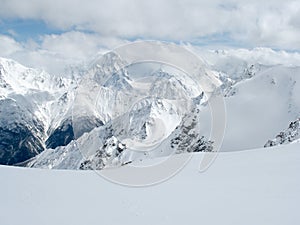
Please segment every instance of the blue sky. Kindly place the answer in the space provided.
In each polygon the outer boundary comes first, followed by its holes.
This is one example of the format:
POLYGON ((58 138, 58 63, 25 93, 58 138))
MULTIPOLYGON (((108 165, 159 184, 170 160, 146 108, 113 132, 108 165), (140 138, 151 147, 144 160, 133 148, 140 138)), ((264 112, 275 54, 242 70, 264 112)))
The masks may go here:
POLYGON ((177 43, 190 43, 197 46, 214 49, 227 48, 244 48, 267 47, 274 49, 300 52, 300 0, 271 0, 263 2, 259 0, 212 0, 208 1, 200 0, 186 0, 182 1, 170 0, 154 0, 150 1, 142 0, 89 0, 85 1, 77 0, 1 0, 0 15, 0 56, 13 58, 26 64, 35 66, 39 63, 43 65, 59 62, 67 63, 72 62, 79 62, 93 57, 100 52, 111 49, 128 42, 140 39, 170 41, 177 43))
MULTIPOLYGON (((82 32, 86 34, 92 34, 96 32, 88 30, 82 30, 74 28, 66 29, 62 29, 56 28, 48 24, 41 20, 35 19, 24 19, 17 18, 13 19, 5 19, 1 20, 0 25, 0 34, 8 36, 21 43, 25 43, 30 40, 38 43, 42 42, 44 35, 60 35, 64 33, 73 31, 73 30, 82 32)), ((244 46, 236 41, 232 40, 229 33, 217 33, 195 38, 191 38, 187 41, 190 43, 201 46, 214 46, 219 45, 235 47, 242 47, 244 46)), ((137 36, 133 36, 131 37, 127 37, 126 40, 131 41, 139 40, 143 39, 147 39, 147 37, 137 36)), ((171 41, 177 43, 179 43, 184 40, 169 39, 159 38, 159 40, 166 41, 171 41)))
POLYGON ((44 35, 51 34, 59 34, 63 33, 63 31, 59 29, 54 28, 46 24, 44 21, 35 19, 25 19, 15 18, 13 19, 5 19, 1 20, 0 25, 0 32, 1 34, 9 36, 15 39, 16 41, 21 42, 25 42, 30 39, 32 39, 39 42, 39 38, 44 35))

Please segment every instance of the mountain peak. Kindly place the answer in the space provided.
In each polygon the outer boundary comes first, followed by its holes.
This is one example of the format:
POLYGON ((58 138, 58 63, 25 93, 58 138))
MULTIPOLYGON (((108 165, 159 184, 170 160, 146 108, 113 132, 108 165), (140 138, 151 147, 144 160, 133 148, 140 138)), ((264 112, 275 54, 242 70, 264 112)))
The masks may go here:
POLYGON ((111 75, 117 73, 123 68, 126 66, 126 63, 121 59, 119 55, 113 52, 109 52, 97 59, 92 63, 90 67, 89 72, 97 83, 102 84, 104 84, 111 75))

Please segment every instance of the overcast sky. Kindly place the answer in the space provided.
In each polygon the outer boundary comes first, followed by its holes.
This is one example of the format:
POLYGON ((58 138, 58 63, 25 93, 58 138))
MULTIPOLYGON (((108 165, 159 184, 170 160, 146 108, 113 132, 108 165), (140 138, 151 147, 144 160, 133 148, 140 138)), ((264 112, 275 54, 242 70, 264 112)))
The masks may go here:
POLYGON ((48 67, 55 64, 59 67, 59 62, 77 62, 88 59, 105 50, 114 48, 126 42, 141 39, 152 39, 177 42, 190 43, 194 45, 216 48, 236 47, 241 48, 266 47, 295 51, 300 51, 300 1, 282 0, 244 0, 240 1, 202 0, 188 0, 184 1, 168 0, 84 0, 0 0, 0 56, 14 58, 26 64, 34 66, 38 65, 48 67))

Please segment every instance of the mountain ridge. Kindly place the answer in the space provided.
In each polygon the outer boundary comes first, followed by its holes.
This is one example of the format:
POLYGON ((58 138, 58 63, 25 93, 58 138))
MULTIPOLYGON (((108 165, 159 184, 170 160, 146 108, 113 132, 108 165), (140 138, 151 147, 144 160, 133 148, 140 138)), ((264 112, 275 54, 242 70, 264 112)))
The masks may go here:
MULTIPOLYGON (((125 62, 116 53, 109 53, 94 60, 86 67, 71 67, 67 69, 70 76, 60 77, 50 75, 43 71, 25 67, 12 60, 0 58, 0 101, 1 105, 0 135, 2 156, 9 148, 9 135, 16 126, 25 131, 24 136, 33 139, 32 143, 39 147, 30 149, 31 145, 26 146, 29 156, 15 161, 2 161, 3 164, 14 164, 35 157, 29 164, 33 167, 86 169, 88 164, 98 168, 110 167, 109 163, 118 166, 130 161, 166 155, 175 152, 179 153, 189 151, 213 151, 213 140, 209 140, 210 120, 209 111, 207 105, 208 98, 203 93, 200 87, 193 85, 193 79, 184 73, 162 64, 155 66, 151 64, 128 67, 125 62), (129 153, 129 148, 136 145, 139 149, 152 132, 158 134, 152 138, 163 139, 157 152, 139 152, 129 153), (147 97, 151 108, 160 101, 164 106, 164 113, 149 114, 136 111, 132 106, 141 104, 147 97), (111 152, 113 148, 100 147, 106 144, 125 147, 117 154, 111 152), (130 122, 129 115, 136 113, 136 120, 129 125, 123 121, 130 122), (106 138, 99 140, 100 131, 106 133, 106 138), (16 115, 9 120, 10 111, 17 111, 16 115), (88 139, 94 140, 100 146, 92 145, 88 139), (16 121, 14 125, 8 121, 16 121), (171 111, 165 110, 170 106, 171 111), (89 149, 88 145, 95 146, 89 149), (201 122, 201 126, 195 125, 201 122), (86 151, 81 150, 86 147, 86 151)), ((298 78, 299 67, 295 66, 273 65, 265 65, 233 56, 228 52, 216 55, 223 60, 214 64, 205 65, 207 70, 220 82, 221 86, 214 91, 224 96, 229 118, 222 149, 239 150, 262 146, 271 138, 288 124, 298 118, 300 113, 297 94, 300 90, 298 78), (281 114, 285 119, 278 122, 277 126, 267 124, 262 142, 247 130, 258 129, 259 125, 254 123, 260 118, 246 112, 256 108, 264 112, 262 104, 270 104, 269 117, 280 118, 281 114), (243 118, 243 113, 249 116, 248 120, 252 121, 250 127, 240 125, 236 126, 236 119, 243 118), (237 139, 247 138, 252 135, 252 144, 238 145, 237 139), (247 102, 248 106, 236 108, 242 102, 247 102), (227 63, 236 67, 231 70, 227 63), (240 131, 237 137, 233 130, 240 131), (271 99, 277 98, 277 104, 271 99), (266 96, 266 90, 270 91, 266 96)), ((15 144, 12 153, 24 142, 24 138, 10 142, 15 144)), ((113 151, 120 151, 115 147, 113 151)))

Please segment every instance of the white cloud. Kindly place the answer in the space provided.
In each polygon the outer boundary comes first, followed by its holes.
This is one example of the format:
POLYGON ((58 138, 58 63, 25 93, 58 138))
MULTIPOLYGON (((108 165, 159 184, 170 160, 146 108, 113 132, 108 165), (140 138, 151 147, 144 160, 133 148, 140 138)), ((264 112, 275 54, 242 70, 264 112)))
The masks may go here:
POLYGON ((9 37, 4 35, 0 35, 0 55, 4 57, 9 56, 14 53, 19 51, 22 50, 22 46, 13 39, 9 37))
POLYGON ((42 41, 41 48, 54 53, 62 57, 77 60, 84 60, 89 57, 93 57, 98 51, 105 49, 110 49, 115 47, 125 42, 121 40, 116 38, 104 38, 98 35, 94 34, 87 34, 82 32, 74 31, 71 32, 67 32, 60 35, 48 35, 44 36, 42 41))
POLYGON ((58 35, 45 35, 40 37, 40 42, 37 42, 30 40, 25 43, 20 44, 10 37, 2 35, 0 35, 0 56, 14 59, 27 66, 44 69, 51 73, 58 74, 64 71, 65 66, 71 64, 83 63, 91 61, 97 54, 105 52, 127 42, 117 38, 104 38, 96 34, 88 34, 74 31, 72 32, 68 32, 58 35))
POLYGON ((94 0, 87 1, 75 0, 26 0, 22 1, 16 0, 1 0, 0 16, 5 17, 15 17, 27 19, 40 19, 52 26, 62 29, 67 29, 74 28, 93 31, 103 36, 129 39, 138 37, 142 38, 146 38, 189 41, 206 36, 218 34, 221 35, 225 33, 231 37, 236 42, 246 46, 269 46, 277 48, 293 49, 300 50, 300 43, 298 40, 300 29, 300 2, 296 0, 272 0, 263 2, 256 0, 249 1, 243 0, 239 1, 235 0, 213 0, 209 1, 199 0, 188 0, 184 1, 166 0, 165 1, 157 0, 148 1, 144 0, 100 0, 102 1, 94 0))
POLYGON ((13 58, 28 66, 44 68, 50 72, 57 73, 61 71, 66 64, 89 61, 99 52, 114 48, 128 41, 124 40, 147 39, 154 39, 189 42, 196 42, 206 44, 212 39, 207 37, 217 37, 220 43, 208 43, 220 47, 224 45, 232 45, 249 48, 256 47, 268 47, 300 51, 300 0, 272 0, 263 2, 259 0, 213 0, 209 1, 199 0, 187 0, 183 1, 169 0, 154 0, 150 1, 142 0, 91 0, 87 1, 75 0, 22 0, 1 0, 0 19, 10 18, 43 20, 47 25, 61 29, 64 33, 60 34, 42 35, 38 41, 30 40, 20 43, 11 38, 17 35, 13 30, 7 31, 11 33, 11 37, 0 35, 0 56, 13 58), (222 43, 222 39, 227 41, 222 43))

